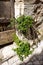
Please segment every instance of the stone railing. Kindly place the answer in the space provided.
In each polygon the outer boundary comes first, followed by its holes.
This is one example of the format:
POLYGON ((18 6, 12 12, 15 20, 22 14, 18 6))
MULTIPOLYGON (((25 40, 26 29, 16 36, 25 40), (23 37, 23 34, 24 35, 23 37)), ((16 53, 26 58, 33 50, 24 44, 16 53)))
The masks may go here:
POLYGON ((0 45, 2 45, 8 43, 13 42, 13 40, 14 28, 13 30, 9 30, 1 32, 0 33, 0 45))

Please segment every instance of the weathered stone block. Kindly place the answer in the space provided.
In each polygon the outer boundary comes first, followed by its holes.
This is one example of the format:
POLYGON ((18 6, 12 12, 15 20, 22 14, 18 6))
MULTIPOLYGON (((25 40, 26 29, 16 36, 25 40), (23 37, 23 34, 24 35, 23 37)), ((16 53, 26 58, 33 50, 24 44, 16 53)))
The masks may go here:
POLYGON ((0 32, 0 45, 1 45, 12 42, 13 40, 13 35, 15 31, 13 30, 10 30, 6 31, 0 32))

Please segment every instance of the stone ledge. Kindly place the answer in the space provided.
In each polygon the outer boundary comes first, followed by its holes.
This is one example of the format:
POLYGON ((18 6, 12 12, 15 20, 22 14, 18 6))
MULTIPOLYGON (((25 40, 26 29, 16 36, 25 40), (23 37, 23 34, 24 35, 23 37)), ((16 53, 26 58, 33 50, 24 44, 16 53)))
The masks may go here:
POLYGON ((9 30, 1 32, 0 33, 0 45, 1 45, 12 42, 13 41, 12 37, 13 39, 13 35, 15 31, 14 32, 14 28, 13 30, 9 30))

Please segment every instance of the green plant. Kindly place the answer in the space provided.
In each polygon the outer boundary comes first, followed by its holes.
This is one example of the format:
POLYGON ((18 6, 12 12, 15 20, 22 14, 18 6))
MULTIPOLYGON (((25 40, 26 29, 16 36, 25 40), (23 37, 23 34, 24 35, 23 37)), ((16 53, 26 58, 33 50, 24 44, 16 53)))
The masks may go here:
POLYGON ((18 23, 17 27, 21 32, 26 33, 29 27, 30 28, 31 27, 34 20, 33 19, 31 16, 27 16, 23 15, 17 18, 17 25, 18 23))
POLYGON ((15 27, 15 19, 14 18, 10 18, 10 24, 7 26, 13 28, 15 27))
POLYGON ((20 40, 19 39, 15 33, 13 37, 14 43, 15 41, 18 46, 19 47, 15 49, 13 48, 14 51, 16 51, 20 59, 23 61, 24 57, 27 57, 30 53, 31 55, 32 51, 30 51, 30 44, 28 42, 24 42, 20 40))
MULTIPOLYGON (((33 52, 30 50, 30 44, 29 43, 25 41, 26 42, 19 40, 19 39, 17 35, 15 34, 17 33, 14 33, 13 38, 14 42, 18 45, 18 48, 15 49, 13 48, 14 51, 16 51, 21 60, 22 60, 30 54, 33 52)), ((16 19, 16 24, 17 22, 16 27, 22 32, 23 32, 24 35, 28 30, 28 28, 32 27, 33 19, 31 16, 25 16, 23 15, 21 16, 16 19)))
POLYGON ((13 39, 16 44, 19 45, 19 43, 22 41, 20 40, 19 39, 15 33, 13 35, 13 39))

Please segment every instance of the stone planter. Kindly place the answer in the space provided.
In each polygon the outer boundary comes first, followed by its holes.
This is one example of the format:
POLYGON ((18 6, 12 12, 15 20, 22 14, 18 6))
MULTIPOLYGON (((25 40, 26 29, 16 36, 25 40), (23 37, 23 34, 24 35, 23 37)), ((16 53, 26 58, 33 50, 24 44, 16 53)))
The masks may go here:
POLYGON ((13 42, 13 37, 12 39, 14 32, 14 28, 13 30, 9 30, 1 32, 0 33, 0 45, 1 45, 13 42))

